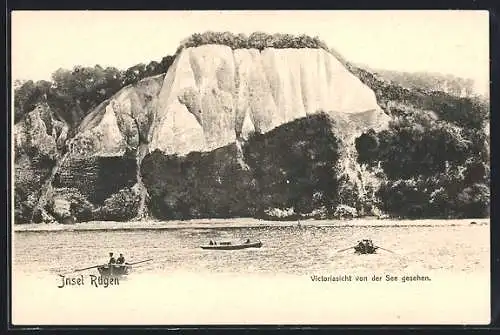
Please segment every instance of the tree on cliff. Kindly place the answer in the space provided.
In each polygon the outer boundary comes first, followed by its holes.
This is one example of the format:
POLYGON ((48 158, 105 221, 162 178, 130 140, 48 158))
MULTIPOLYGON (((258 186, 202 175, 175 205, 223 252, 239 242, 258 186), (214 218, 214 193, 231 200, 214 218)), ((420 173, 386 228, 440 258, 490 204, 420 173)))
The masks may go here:
POLYGON ((461 78, 449 74, 445 75, 437 73, 419 72, 414 73, 389 70, 371 70, 377 73, 391 81, 410 89, 422 89, 426 91, 439 91, 456 96, 469 97, 473 97, 473 92, 474 80, 467 78, 461 78))
POLYGON ((47 102, 55 111, 61 117, 72 127, 76 127, 86 115, 102 102, 112 96, 125 86, 134 84, 147 77, 165 73, 173 62, 174 56, 164 56, 160 62, 152 61, 147 65, 143 64, 137 64, 123 71, 113 67, 102 68, 99 64, 92 67, 75 66, 72 70, 58 69, 52 75, 52 81, 28 81, 18 84, 14 91, 14 121, 18 122, 40 102, 47 102))
MULTIPOLYGON (((374 168, 380 166, 384 172, 386 180, 377 193, 384 210, 393 215, 407 217, 471 217, 488 215, 489 199, 489 144, 485 132, 488 122, 488 108, 478 100, 464 98, 459 98, 443 93, 431 93, 427 96, 419 96, 415 93, 408 92, 403 95, 388 95, 406 101, 413 101, 410 105, 398 104, 388 104, 387 111, 395 117, 388 129, 378 132, 371 130, 366 132, 355 140, 359 163, 374 168), (418 99, 405 100, 412 95, 418 99), (433 112, 425 111, 429 106, 433 112)), ((385 90, 394 90, 391 86, 385 87, 381 85, 380 95, 384 95, 385 90)))
POLYGON ((45 101, 47 94, 49 94, 52 83, 47 81, 41 80, 36 82, 36 83, 30 80, 21 84, 15 89, 14 96, 14 122, 19 122, 26 113, 34 109, 36 105, 40 102, 45 101))
POLYGON ((250 48, 261 50, 268 48, 321 48, 329 51, 327 45, 317 37, 311 37, 307 35, 302 35, 296 36, 289 34, 275 33, 277 34, 270 34, 262 32, 255 32, 248 36, 240 33, 236 35, 229 32, 218 32, 209 31, 202 33, 196 33, 185 39, 177 49, 176 54, 180 53, 183 48, 196 47, 209 44, 225 45, 233 49, 250 48))

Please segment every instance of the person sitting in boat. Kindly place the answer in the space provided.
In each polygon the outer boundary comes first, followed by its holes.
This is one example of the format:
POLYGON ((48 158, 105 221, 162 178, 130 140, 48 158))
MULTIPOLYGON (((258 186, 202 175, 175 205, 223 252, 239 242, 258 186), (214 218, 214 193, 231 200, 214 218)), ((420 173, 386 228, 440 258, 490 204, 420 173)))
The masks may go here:
POLYGON ((373 244, 372 240, 365 240, 365 242, 367 249, 371 249, 373 248, 373 244))
POLYGON ((364 240, 362 241, 358 241, 357 249, 361 252, 366 252, 366 245, 364 240))
POLYGON ((109 265, 111 265, 116 264, 116 260, 113 256, 113 254, 111 251, 109 254, 110 258, 109 261, 109 265))
POLYGON ((250 243, 250 239, 247 239, 245 243, 249 244, 250 243))
POLYGON ((123 255, 123 254, 120 253, 120 256, 118 258, 116 263, 120 265, 124 264, 125 263, 125 259, 123 255))
POLYGON ((213 245, 215 243, 211 240, 210 239, 209 245, 213 245))

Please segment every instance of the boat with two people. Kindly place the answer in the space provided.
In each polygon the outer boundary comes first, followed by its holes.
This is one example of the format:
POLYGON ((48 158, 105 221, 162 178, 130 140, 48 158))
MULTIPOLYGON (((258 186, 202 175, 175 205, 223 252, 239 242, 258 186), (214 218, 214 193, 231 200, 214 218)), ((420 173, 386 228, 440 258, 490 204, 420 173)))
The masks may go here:
POLYGON ((363 241, 358 241, 358 245, 354 246, 355 253, 362 254, 371 254, 376 253, 377 248, 379 247, 374 246, 372 240, 366 239, 361 240, 363 241))
POLYGON ((151 261, 154 259, 149 259, 136 262, 130 263, 125 262, 125 259, 122 253, 116 260, 114 257, 112 251, 110 254, 110 258, 107 264, 102 264, 76 270, 73 272, 77 272, 97 268, 99 274, 103 277, 124 277, 128 275, 132 270, 134 265, 151 261))
POLYGON ((373 241, 370 239, 364 239, 360 241, 355 245, 338 251, 336 252, 342 252, 347 250, 354 249, 356 255, 357 254, 375 254, 378 249, 384 250, 393 253, 393 251, 374 245, 373 241))
POLYGON ((247 241, 242 242, 238 242, 234 243, 230 241, 219 242, 211 240, 210 241, 207 245, 203 245, 199 246, 203 249, 208 250, 238 250, 250 248, 260 248, 262 245, 262 241, 258 240, 253 241, 249 239, 245 240, 247 241))
POLYGON ((101 276, 110 277, 120 277, 128 275, 132 268, 128 263, 125 263, 125 259, 122 253, 116 260, 110 252, 110 258, 108 263, 96 268, 101 276))

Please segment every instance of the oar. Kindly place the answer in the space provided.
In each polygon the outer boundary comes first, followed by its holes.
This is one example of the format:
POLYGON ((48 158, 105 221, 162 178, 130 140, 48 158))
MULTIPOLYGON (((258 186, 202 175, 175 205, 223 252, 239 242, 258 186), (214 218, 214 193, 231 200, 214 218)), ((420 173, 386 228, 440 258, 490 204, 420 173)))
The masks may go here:
POLYGON ((356 246, 352 246, 351 247, 344 249, 336 251, 338 252, 342 252, 353 248, 356 246))
POLYGON ((101 266, 103 265, 96 265, 94 266, 93 266, 81 269, 77 269, 72 272, 78 272, 90 269, 96 268, 101 266))
POLYGON ((67 275, 73 273, 82 271, 95 268, 102 266, 103 265, 97 265, 93 266, 81 269, 78 269, 61 274, 63 275, 67 275))
POLYGON ((396 253, 392 251, 378 246, 376 246, 377 249, 381 249, 392 253, 396 253))
POLYGON ((154 260, 152 259, 147 259, 149 260, 145 260, 132 263, 125 263, 125 265, 133 265, 142 263, 154 260))

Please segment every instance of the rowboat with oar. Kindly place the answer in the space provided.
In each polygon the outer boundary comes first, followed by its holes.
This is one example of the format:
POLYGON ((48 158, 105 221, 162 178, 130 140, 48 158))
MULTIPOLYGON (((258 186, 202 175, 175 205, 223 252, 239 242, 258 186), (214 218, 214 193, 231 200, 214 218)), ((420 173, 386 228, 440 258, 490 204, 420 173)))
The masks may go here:
POLYGON ((97 265, 81 269, 74 270, 73 272, 78 272, 91 269, 97 268, 99 274, 103 277, 124 277, 128 275, 132 270, 132 266, 138 264, 151 261, 154 259, 145 260, 131 263, 117 264, 109 264, 97 265))
POLYGON ((249 248, 259 248, 262 246, 262 242, 260 240, 254 241, 248 239, 244 242, 242 242, 234 243, 229 241, 223 242, 216 242, 212 241, 207 245, 203 245, 199 246, 203 249, 208 250, 239 250, 249 248))
POLYGON ((354 249, 356 255, 357 254, 375 254, 378 249, 384 250, 389 252, 391 253, 395 253, 392 251, 373 244, 372 240, 366 239, 359 241, 358 240, 358 244, 338 251, 336 252, 343 252, 350 249, 354 249))
POLYGON ((374 254, 378 248, 379 247, 374 246, 372 241, 370 240, 362 240, 364 241, 360 241, 356 246, 354 246, 355 253, 360 254, 374 254))

